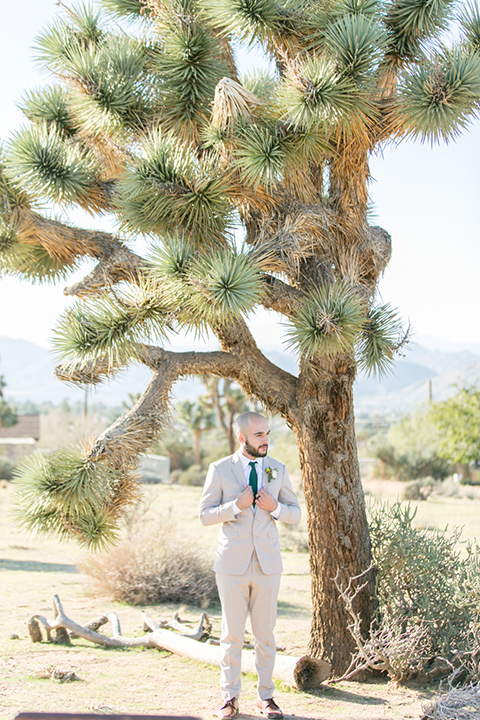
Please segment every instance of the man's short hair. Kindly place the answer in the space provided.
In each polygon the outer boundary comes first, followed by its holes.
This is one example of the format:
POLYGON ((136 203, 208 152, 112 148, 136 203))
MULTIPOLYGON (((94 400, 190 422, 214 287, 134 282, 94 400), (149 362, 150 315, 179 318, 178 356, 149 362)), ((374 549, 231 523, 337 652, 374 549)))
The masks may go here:
POLYGON ((241 433, 244 433, 248 428, 251 422, 254 418, 258 418, 265 419, 263 415, 259 413, 252 411, 248 411, 241 414, 235 419, 234 426, 235 432, 237 436, 241 433))

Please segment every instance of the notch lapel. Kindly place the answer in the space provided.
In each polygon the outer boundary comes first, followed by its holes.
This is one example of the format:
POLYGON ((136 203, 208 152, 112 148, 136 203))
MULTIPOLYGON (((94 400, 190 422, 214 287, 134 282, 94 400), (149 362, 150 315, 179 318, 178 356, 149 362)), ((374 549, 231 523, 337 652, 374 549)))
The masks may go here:
POLYGON ((237 451, 232 457, 232 472, 237 482, 242 489, 246 483, 243 469, 242 464, 240 460, 239 453, 241 451, 237 451))

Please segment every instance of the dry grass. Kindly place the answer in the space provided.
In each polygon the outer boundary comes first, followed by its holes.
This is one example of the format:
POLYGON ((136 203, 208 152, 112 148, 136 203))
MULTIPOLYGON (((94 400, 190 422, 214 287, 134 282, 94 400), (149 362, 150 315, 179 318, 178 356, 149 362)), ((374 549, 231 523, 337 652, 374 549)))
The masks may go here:
POLYGON ((425 707, 425 714, 423 720, 477 720, 480 716, 480 684, 465 688, 453 688, 448 692, 437 697, 425 707))

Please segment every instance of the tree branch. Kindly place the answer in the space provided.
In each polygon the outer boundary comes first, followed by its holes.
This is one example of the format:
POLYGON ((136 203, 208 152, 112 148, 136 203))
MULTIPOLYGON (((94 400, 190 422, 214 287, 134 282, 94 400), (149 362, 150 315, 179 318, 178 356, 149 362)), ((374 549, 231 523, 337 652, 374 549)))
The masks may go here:
MULTIPOLYGON (((133 408, 127 413, 121 416, 95 440, 88 453, 88 458, 94 462, 105 460, 123 472, 136 466, 140 455, 145 452, 161 431, 169 424, 171 388, 177 379, 188 376, 212 374, 237 381, 247 393, 256 397, 271 408, 273 404, 284 417, 289 417, 295 404, 297 378, 271 363, 258 349, 248 331, 243 344, 239 344, 239 333, 234 329, 243 327, 243 322, 230 328, 229 333, 224 329, 223 335, 226 343, 229 334, 231 346, 238 352, 219 351, 199 352, 192 351, 179 353, 148 345, 139 346, 137 358, 153 371, 153 377, 146 390, 133 408), (232 337, 236 338, 236 348, 231 341, 232 337)), ((58 378, 76 384, 97 384, 105 377, 112 375, 121 368, 111 366, 106 356, 102 356, 96 362, 74 368, 61 366, 55 370, 58 378)))
POLYGON ((275 365, 260 351, 244 320, 236 319, 222 324, 218 323, 212 329, 220 341, 223 350, 235 356, 235 373, 228 376, 238 382, 247 394, 255 397, 272 412, 278 413, 287 420, 292 419, 292 414, 297 406, 297 378, 293 375, 275 365))
MULTIPOLYGON (((118 616, 114 613, 109 613, 108 617, 112 626, 113 637, 109 637, 90 630, 76 623, 66 616, 58 595, 53 595, 55 619, 51 622, 42 616, 36 615, 31 618, 29 624, 38 620, 44 625, 49 640, 52 630, 60 628, 73 632, 76 636, 104 647, 123 648, 135 647, 158 648, 204 663, 220 666, 220 651, 218 647, 175 633, 152 624, 152 631, 141 637, 129 638, 122 635, 118 616)), ((274 671, 274 678, 300 690, 305 690, 317 687, 328 677, 331 671, 331 666, 322 660, 307 656, 301 658, 279 654, 276 659, 274 671)), ((242 673, 255 672, 255 652, 245 650, 242 654, 242 673)), ((34 642, 42 640, 36 633, 30 636, 34 642)))
POLYGON ((15 224, 16 233, 22 242, 40 244, 54 257, 63 262, 70 262, 84 256, 111 261, 116 258, 118 262, 121 256, 124 262, 132 264, 134 268, 145 261, 126 247, 126 246, 117 236, 107 232, 96 230, 87 230, 47 218, 28 208, 20 208, 15 224))
POLYGON ((263 306, 267 309, 271 309, 276 311, 287 317, 291 317, 296 309, 299 305, 303 294, 296 288, 271 275, 263 275, 262 277, 266 290, 265 296, 262 302, 263 306))

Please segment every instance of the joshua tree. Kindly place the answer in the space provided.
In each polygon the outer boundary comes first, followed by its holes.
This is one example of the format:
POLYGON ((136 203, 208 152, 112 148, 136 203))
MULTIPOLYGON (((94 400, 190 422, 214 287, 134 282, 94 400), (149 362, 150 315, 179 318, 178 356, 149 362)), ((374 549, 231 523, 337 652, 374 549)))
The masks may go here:
MULTIPOLYGON (((476 4, 468 5, 456 18, 453 0, 103 0, 109 15, 85 6, 72 9, 46 29, 37 42, 40 58, 55 78, 52 86, 26 94, 23 104, 28 123, 8 145, 1 177, 3 220, 1 243, 3 268, 32 279, 63 278, 84 256, 97 261, 92 272, 65 292, 78 298, 58 323, 55 344, 62 360, 57 375, 71 383, 97 383, 135 358, 153 369, 152 381, 136 405, 83 451, 64 451, 31 460, 25 468, 21 512, 25 526, 76 536, 91 546, 113 538, 123 509, 136 493, 132 473, 140 455, 167 423, 170 390, 177 378, 197 373, 230 378, 269 411, 282 415, 297 437, 307 510, 313 602, 310 652, 331 660, 337 673, 347 666, 352 647, 347 618, 331 579, 358 575, 370 564, 369 538, 355 445, 352 387, 358 367, 374 373, 389 367, 402 334, 394 309, 376 302, 377 281, 390 259, 391 243, 386 230, 368 225, 369 156, 388 141, 415 137, 433 142, 455 137, 477 111, 480 93, 480 11, 476 4), (258 349, 248 325, 248 315, 257 305, 278 312, 289 326, 289 340, 300 356, 298 377, 277 367, 258 349), (118 232, 84 230, 47 217, 38 210, 48 200, 67 207, 75 204, 95 215, 107 213, 118 220, 118 232), (218 337, 219 351, 174 353, 161 347, 168 331, 188 329, 218 337), (261 45, 273 66, 271 75, 259 72, 240 78, 233 51, 237 42, 261 45), (452 20, 461 28, 458 41, 440 39, 452 20), (151 242, 148 254, 134 241, 141 237, 151 242)), ((366 632, 374 607, 374 576, 356 599, 366 632)))
POLYGON ((203 376, 202 381, 207 390, 207 395, 204 399, 210 402, 216 413, 218 423, 222 429, 227 439, 230 453, 234 452, 236 448, 236 441, 234 429, 234 420, 237 415, 251 409, 246 397, 242 390, 234 385, 230 379, 216 376, 203 376))
POLYGON ((179 418, 185 422, 191 430, 193 434, 194 461, 196 465, 201 466, 201 450, 200 443, 202 434, 215 427, 215 415, 212 409, 204 398, 200 398, 196 401, 186 400, 179 403, 178 410, 179 418))

